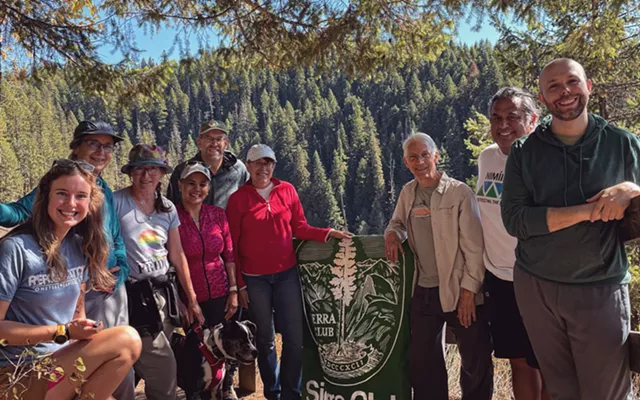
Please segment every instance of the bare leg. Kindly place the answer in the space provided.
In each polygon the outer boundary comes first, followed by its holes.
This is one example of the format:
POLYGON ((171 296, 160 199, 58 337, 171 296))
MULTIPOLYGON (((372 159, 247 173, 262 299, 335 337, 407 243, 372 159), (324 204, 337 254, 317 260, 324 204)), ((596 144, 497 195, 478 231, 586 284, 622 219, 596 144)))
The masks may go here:
POLYGON ((542 382, 540 371, 529 366, 524 358, 519 358, 517 359, 510 359, 512 375, 512 381, 514 396, 516 400, 541 400, 542 382))
POLYGON ((55 353, 53 357, 55 364, 61 366, 65 372, 65 377, 63 381, 47 392, 46 400, 71 399, 76 395, 75 389, 79 386, 79 382, 72 382, 69 375, 76 370, 74 365, 79 357, 83 360, 86 369, 82 374, 85 381, 82 385, 82 394, 88 394, 87 398, 94 398, 98 400, 110 400, 113 392, 124 378, 140 355, 141 349, 141 342, 138 333, 132 328, 128 326, 121 326, 107 329, 94 336, 91 340, 85 340, 72 343, 55 353))

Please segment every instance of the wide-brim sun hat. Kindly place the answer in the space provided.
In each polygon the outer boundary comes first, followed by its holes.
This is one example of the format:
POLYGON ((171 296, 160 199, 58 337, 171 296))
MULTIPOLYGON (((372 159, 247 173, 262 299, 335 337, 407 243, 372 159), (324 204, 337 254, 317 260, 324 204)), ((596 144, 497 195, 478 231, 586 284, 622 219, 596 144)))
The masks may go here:
POLYGON ((160 146, 143 144, 137 144, 129 151, 128 163, 121 168, 121 173, 129 174, 133 168, 143 166, 154 166, 163 168, 166 173, 170 173, 174 170, 168 164, 164 149, 160 146))

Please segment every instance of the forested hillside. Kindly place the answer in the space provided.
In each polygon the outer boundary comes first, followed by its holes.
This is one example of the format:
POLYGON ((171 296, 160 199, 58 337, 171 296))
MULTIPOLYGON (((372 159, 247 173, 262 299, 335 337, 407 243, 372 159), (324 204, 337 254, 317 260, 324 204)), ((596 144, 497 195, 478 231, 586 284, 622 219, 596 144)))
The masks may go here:
POLYGON ((278 162, 275 176, 292 182, 298 189, 311 224, 340 226, 346 222, 348 229, 363 234, 381 233, 392 212, 398 192, 411 176, 402 163, 401 141, 413 131, 422 131, 431 135, 441 147, 441 165, 448 174, 463 181, 475 173, 464 141, 467 136, 463 123, 477 111, 484 114, 488 99, 505 81, 492 46, 485 42, 470 47, 451 44, 435 62, 426 63, 417 68, 389 70, 367 79, 353 80, 336 68, 331 73, 318 75, 311 68, 276 73, 266 69, 239 71, 224 82, 211 72, 220 69, 205 56, 194 62, 179 64, 171 60, 173 72, 167 79, 163 96, 131 98, 131 106, 117 105, 109 94, 89 95, 65 76, 65 71, 52 72, 36 81, 10 77, 2 82, 3 103, 0 114, 0 202, 13 200, 33 188, 54 158, 69 156, 68 144, 76 124, 83 119, 104 119, 127 138, 117 151, 104 176, 115 189, 128 185, 128 177, 118 173, 132 144, 155 142, 169 150, 174 165, 197 152, 194 140, 199 124, 209 118, 224 120, 231 128, 231 150, 243 158, 250 144, 261 142, 271 145, 276 151, 278 162))

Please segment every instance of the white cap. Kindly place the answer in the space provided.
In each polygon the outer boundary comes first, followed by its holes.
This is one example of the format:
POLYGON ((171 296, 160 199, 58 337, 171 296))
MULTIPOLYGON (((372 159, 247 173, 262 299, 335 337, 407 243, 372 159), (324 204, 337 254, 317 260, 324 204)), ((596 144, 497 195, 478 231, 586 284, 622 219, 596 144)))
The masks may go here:
POLYGON ((192 164, 187 164, 187 165, 182 172, 180 178, 180 180, 187 178, 190 175, 197 172, 204 174, 206 178, 210 181, 211 177, 209 169, 205 167, 202 163, 196 163, 192 164))
POLYGON ((248 152, 247 157, 247 161, 252 162, 262 158, 267 158, 272 159, 275 163, 277 160, 274 152, 268 145, 262 144, 256 144, 251 147, 248 152))

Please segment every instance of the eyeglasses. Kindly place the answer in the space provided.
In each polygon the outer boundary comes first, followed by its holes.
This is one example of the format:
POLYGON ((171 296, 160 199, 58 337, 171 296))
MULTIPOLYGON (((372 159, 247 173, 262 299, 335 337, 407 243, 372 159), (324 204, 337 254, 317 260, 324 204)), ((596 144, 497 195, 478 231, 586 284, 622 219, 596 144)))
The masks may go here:
POLYGON ((115 148, 114 144, 103 144, 95 140, 89 139, 88 139, 83 142, 86 143, 88 148, 93 151, 99 151, 101 148, 104 152, 109 154, 113 152, 115 148))
POLYGON ((149 166, 145 167, 136 167, 131 170, 132 175, 142 176, 146 172, 151 176, 156 176, 160 174, 161 170, 161 168, 156 166, 149 166))
POLYGON ((226 135, 221 135, 223 136, 200 136, 199 138, 206 142, 210 142, 221 143, 226 140, 228 139, 226 135))
POLYGON ((186 166, 198 165, 198 164, 203 166, 204 168, 209 169, 210 167, 210 165, 201 161, 195 160, 190 160, 185 163, 186 166))
POLYGON ((85 170, 90 173, 94 172, 95 167, 87 162, 75 160, 65 159, 58 159, 53 162, 52 167, 59 167, 66 168, 74 166, 85 170))
POLYGON ((272 160, 258 160, 253 162, 249 161, 249 163, 254 164, 258 167, 261 168, 265 167, 268 168, 272 168, 275 164, 276 163, 272 160))

